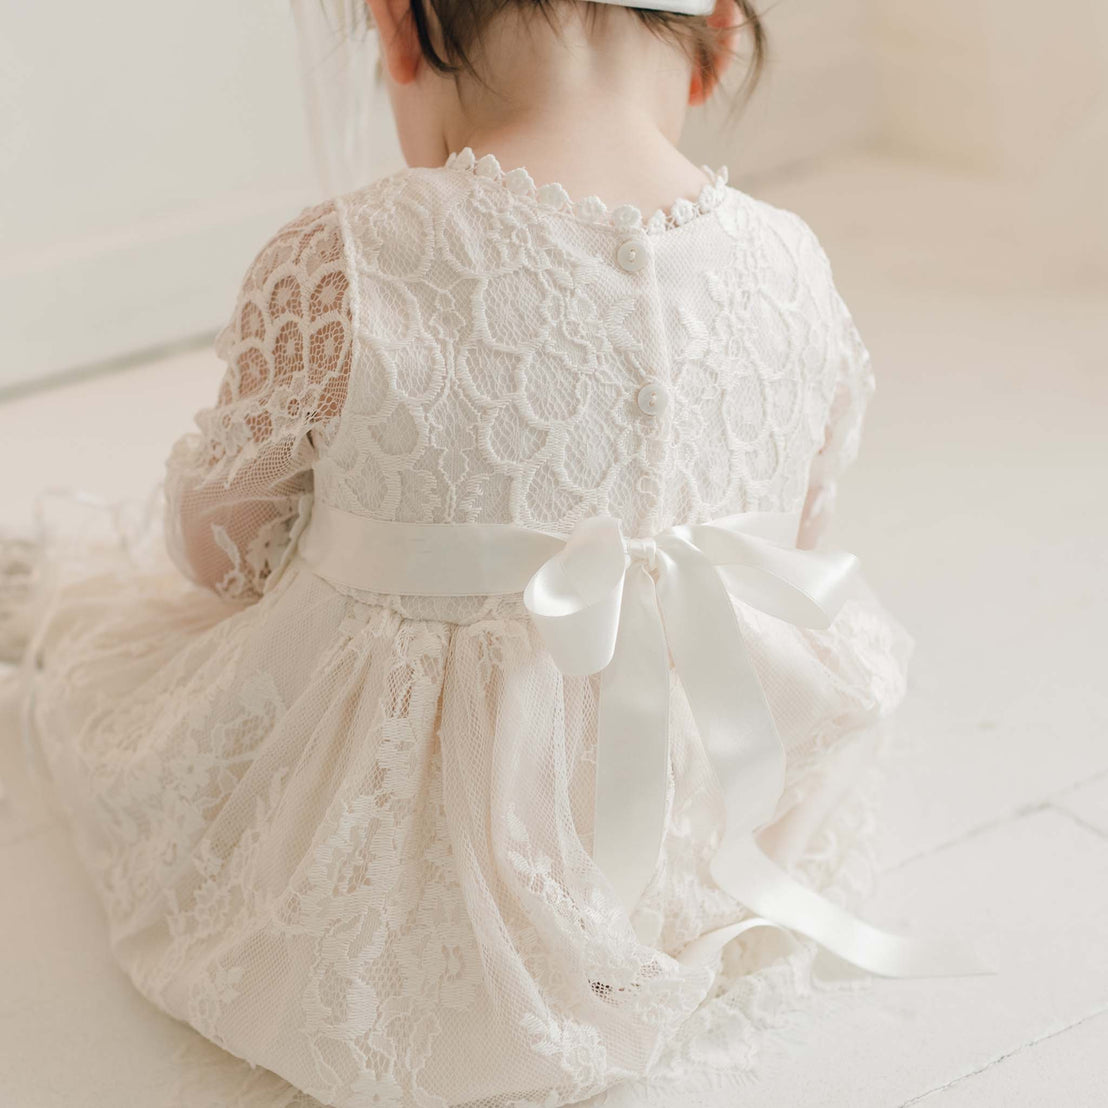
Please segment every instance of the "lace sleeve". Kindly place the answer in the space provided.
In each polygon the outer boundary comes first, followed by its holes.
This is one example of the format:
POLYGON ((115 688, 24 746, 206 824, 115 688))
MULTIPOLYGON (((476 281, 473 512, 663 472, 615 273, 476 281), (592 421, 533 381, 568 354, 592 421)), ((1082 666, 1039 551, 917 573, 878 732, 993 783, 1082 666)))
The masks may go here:
POLYGON ((868 351, 862 341, 848 309, 830 281, 830 268, 827 264, 829 306, 832 322, 829 351, 834 363, 834 387, 822 444, 810 466, 808 488, 800 525, 798 545, 808 548, 818 545, 832 518, 839 479, 857 456, 864 416, 875 387, 874 376, 868 351))
POLYGON ((225 598, 251 600, 263 594, 266 580, 280 561, 305 494, 310 493, 319 434, 338 417, 344 404, 351 357, 351 324, 342 232, 336 207, 327 204, 306 210, 271 239, 254 260, 242 284, 233 318, 216 339, 216 351, 227 364, 215 404, 196 413, 196 428, 174 443, 165 467, 165 530, 168 553, 187 576, 225 598))

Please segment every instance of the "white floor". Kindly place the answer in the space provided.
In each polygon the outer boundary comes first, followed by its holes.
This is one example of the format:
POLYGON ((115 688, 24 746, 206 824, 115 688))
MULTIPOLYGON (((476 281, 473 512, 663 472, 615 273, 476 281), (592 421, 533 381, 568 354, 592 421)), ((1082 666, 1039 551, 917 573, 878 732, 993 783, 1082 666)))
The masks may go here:
MULTIPOLYGON (((861 556, 869 578, 918 639, 910 694, 900 716, 901 746, 887 788, 881 890, 867 911, 874 921, 928 933, 981 935, 1001 972, 985 979, 875 983, 868 991, 835 1000, 834 1019, 813 1018, 764 1046, 761 1073, 741 1102, 756 1107, 1080 1108, 1108 1104, 1108 686, 1104 678, 1105 515, 1108 292, 1034 244, 1042 242, 1017 200, 986 184, 857 158, 761 188, 762 196, 800 211, 820 232, 877 366, 879 385, 857 467, 842 491, 837 540, 861 556)), ((23 778, 11 704, 0 704, 0 776, 10 793, 0 813, 0 1108, 286 1108, 293 1102, 264 1071, 252 1073, 143 1001, 111 963, 99 914, 57 817, 23 778)), ((109 496, 140 496, 158 475, 170 442, 213 395, 221 367, 206 351, 0 406, 0 471, 7 475, 0 526, 25 523, 34 492, 44 484, 75 485, 109 496)), ((679 1105, 718 1105, 691 1092, 679 1105)))

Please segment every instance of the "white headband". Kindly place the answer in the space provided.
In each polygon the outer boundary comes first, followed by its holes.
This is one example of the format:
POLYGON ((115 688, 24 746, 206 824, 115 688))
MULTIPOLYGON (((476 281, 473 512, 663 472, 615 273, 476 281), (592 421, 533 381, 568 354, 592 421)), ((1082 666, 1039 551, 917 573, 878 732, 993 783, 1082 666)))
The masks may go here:
POLYGON ((593 2, 613 4, 618 6, 635 7, 681 14, 706 16, 714 10, 716 0, 593 0, 593 2))

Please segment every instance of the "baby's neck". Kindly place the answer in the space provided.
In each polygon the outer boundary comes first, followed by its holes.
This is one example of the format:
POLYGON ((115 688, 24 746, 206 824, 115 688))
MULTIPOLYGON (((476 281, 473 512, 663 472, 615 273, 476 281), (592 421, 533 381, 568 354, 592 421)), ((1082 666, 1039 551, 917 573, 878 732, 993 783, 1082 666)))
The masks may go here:
POLYGON ((505 170, 525 166, 538 185, 558 181, 575 199, 594 194, 610 205, 632 203, 646 212, 668 207, 680 196, 695 198, 705 181, 704 174, 676 149, 688 97, 689 65, 672 45, 657 38, 622 11, 615 14, 624 18, 606 20, 591 31, 576 22, 563 27, 560 34, 531 26, 525 34, 507 24, 485 48, 489 71, 496 74, 495 92, 465 81, 457 107, 444 117, 443 140, 447 152, 469 146, 478 154, 493 153, 505 170))
POLYGON ((686 159, 664 133, 641 120, 617 116, 593 118, 554 116, 515 119, 496 128, 463 130, 447 146, 453 151, 469 145, 477 155, 494 154, 504 170, 525 167, 537 185, 559 182, 575 201, 595 194, 610 207, 631 203, 648 215, 658 208, 668 209, 679 196, 695 199, 707 179, 703 172, 686 159))

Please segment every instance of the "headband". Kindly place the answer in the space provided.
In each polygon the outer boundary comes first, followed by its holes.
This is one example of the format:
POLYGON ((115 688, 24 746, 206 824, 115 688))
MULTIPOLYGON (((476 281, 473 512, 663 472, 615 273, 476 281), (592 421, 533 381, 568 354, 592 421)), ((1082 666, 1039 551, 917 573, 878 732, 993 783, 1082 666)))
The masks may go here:
POLYGON ((670 12, 680 14, 706 16, 714 10, 716 0, 593 0, 593 2, 606 3, 620 6, 631 7, 670 12))

